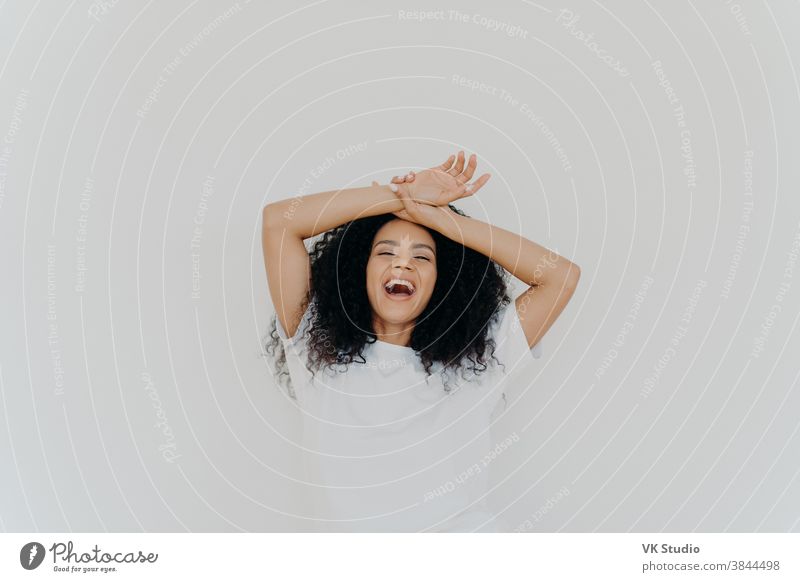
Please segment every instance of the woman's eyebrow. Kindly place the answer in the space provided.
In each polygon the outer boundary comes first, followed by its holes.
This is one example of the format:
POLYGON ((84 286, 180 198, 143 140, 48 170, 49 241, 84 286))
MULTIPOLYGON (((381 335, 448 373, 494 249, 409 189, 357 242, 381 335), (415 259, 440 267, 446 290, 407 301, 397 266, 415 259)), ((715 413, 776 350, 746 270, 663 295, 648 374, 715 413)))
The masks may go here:
MULTIPOLYGON (((388 244, 396 247, 399 243, 393 240, 382 240, 377 242, 376 242, 373 248, 381 244, 388 244)), ((428 249, 435 254, 435 250, 429 245, 424 243, 415 243, 411 248, 418 248, 422 247, 428 249)))

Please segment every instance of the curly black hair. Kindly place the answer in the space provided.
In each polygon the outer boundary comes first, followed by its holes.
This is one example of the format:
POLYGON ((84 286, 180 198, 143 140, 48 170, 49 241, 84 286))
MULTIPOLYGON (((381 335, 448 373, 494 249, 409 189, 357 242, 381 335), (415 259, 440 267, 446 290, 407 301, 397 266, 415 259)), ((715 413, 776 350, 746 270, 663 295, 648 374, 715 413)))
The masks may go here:
MULTIPOLYGON (((484 255, 446 237, 435 230, 426 227, 436 243, 437 280, 428 304, 418 318, 411 336, 411 345, 429 377, 434 363, 439 361, 443 366, 440 373, 468 370, 476 374, 486 371, 489 358, 494 358, 495 345, 489 334, 489 327, 497 319, 500 309, 512 302, 507 293, 507 273, 502 267, 484 255)), ((313 373, 325 367, 340 367, 356 360, 365 363, 363 351, 367 343, 374 343, 376 336, 372 327, 372 309, 366 290, 366 268, 375 234, 386 223, 397 218, 392 214, 383 214, 354 220, 326 232, 313 245, 309 252, 311 273, 310 287, 303 303, 303 311, 310 306, 310 323, 304 335, 308 350, 309 370, 313 373)), ((272 357, 280 381, 285 379, 291 396, 296 398, 286 367, 285 353, 277 329, 277 317, 273 315, 270 332, 264 337, 266 352, 272 357)), ((468 215, 450 204, 453 211, 463 216, 468 215)), ((445 381, 445 391, 450 390, 445 381)))

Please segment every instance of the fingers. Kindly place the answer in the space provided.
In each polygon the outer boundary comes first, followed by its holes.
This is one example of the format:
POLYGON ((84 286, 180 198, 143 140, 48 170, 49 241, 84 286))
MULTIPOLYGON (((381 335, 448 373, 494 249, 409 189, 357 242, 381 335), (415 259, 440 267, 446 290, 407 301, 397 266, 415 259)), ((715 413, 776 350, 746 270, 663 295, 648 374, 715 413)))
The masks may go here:
POLYGON ((463 182, 469 181, 472 177, 477 166, 477 158, 475 154, 472 154, 469 159, 469 162, 465 171, 459 176, 456 178, 458 179, 463 177, 463 182))
POLYGON ((409 194, 408 188, 396 186, 390 186, 394 192, 398 195, 404 206, 404 210, 410 218, 409 219, 413 218, 416 214, 416 204, 411 198, 409 194))
MULTIPOLYGON (((394 184, 398 183, 394 180, 398 177, 394 177, 389 185, 390 190, 395 193, 397 193, 399 189, 397 185, 394 184)), ((391 213, 401 218, 405 218, 403 216, 399 216, 401 212, 405 213, 405 210, 397 212, 395 212, 391 213)), ((372 184, 374 186, 379 186, 379 183, 377 181, 373 181, 372 184)))
POLYGON ((390 182, 397 184, 404 183, 409 183, 414 181, 416 175, 413 170, 407 174, 403 176, 394 176, 390 182))
POLYGON ((460 176, 463 172, 465 175, 465 181, 470 180, 474 172, 477 165, 477 158, 474 153, 470 156, 466 171, 464 170, 465 154, 464 150, 460 150, 457 155, 458 156, 452 155, 442 164, 431 168, 448 173, 455 177, 460 176))
POLYGON ((472 186, 469 190, 469 194, 471 195, 475 193, 483 187, 488 181, 492 177, 488 173, 483 175, 476 181, 472 182, 471 186, 472 186))
POLYGON ((463 184, 456 190, 447 202, 449 204, 461 198, 465 198, 474 194, 484 186, 488 181, 491 176, 489 173, 483 175, 477 180, 471 183, 463 184))
POLYGON ((457 157, 455 166, 448 171, 448 173, 455 177, 461 174, 463 170, 464 166, 464 151, 460 150, 457 157))
POLYGON ((443 172, 449 171, 455 159, 455 155, 451 155, 444 163, 438 166, 434 166, 432 169, 439 170, 443 172))

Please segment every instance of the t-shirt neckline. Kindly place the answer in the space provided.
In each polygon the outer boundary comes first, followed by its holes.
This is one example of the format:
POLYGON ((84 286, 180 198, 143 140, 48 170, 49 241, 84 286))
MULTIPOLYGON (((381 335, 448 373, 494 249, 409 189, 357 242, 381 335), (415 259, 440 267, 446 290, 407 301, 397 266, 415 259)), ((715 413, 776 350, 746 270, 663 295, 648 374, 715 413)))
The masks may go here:
POLYGON ((414 352, 413 348, 409 346, 403 346, 383 341, 376 338, 373 343, 377 347, 381 348, 410 354, 414 352))

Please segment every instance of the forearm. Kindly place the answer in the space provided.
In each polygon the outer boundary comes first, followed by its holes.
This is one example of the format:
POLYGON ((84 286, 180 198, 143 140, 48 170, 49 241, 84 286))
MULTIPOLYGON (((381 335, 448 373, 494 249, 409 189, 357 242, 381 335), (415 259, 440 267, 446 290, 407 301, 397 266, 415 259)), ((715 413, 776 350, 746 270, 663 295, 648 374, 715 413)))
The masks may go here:
POLYGON ((264 208, 265 225, 288 230, 305 239, 334 228, 358 218, 399 211, 403 209, 403 204, 387 185, 379 185, 335 190, 312 194, 271 203, 264 208))
POLYGON ((449 238, 479 252, 499 264, 513 275, 530 286, 535 286, 568 280, 579 275, 579 267, 575 264, 551 250, 512 232, 474 218, 462 216, 453 212, 448 212, 449 219, 443 221, 439 231, 449 238))

